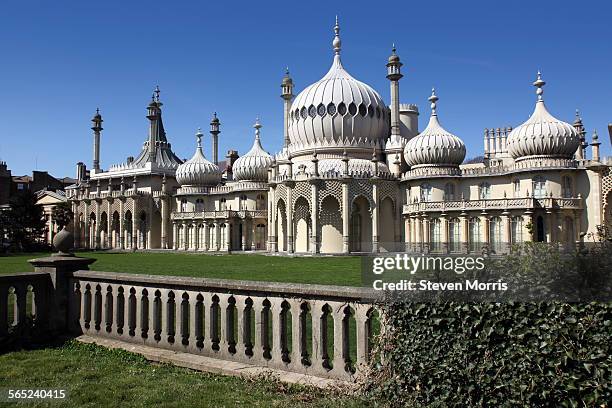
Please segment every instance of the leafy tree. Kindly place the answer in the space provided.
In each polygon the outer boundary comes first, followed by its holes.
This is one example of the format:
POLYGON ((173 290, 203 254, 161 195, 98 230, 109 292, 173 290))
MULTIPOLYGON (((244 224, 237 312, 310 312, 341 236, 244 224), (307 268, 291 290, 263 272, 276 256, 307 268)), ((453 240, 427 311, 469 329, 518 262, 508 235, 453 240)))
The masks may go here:
POLYGON ((8 220, 8 236, 14 245, 23 250, 28 250, 35 247, 37 241, 43 233, 45 228, 45 221, 43 218, 43 212, 42 207, 36 204, 37 198, 35 194, 27 189, 11 198, 10 203, 10 210, 7 211, 6 217, 8 220))
POLYGON ((54 221, 58 224, 60 231, 64 227, 69 225, 72 220, 74 215, 69 204, 66 201, 55 206, 52 211, 52 217, 54 221))

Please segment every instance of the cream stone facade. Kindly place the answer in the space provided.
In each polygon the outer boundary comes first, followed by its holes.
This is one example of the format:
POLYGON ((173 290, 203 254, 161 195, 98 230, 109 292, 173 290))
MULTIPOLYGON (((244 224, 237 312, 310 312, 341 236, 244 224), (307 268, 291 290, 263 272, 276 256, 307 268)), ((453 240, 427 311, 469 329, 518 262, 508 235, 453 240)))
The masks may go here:
POLYGON ((599 239, 606 228, 612 228, 612 160, 600 157, 598 136, 595 132, 590 143, 586 141, 586 132, 578 113, 572 125, 555 118, 545 107, 543 76, 537 75, 535 109, 528 120, 515 128, 499 127, 484 129, 484 160, 465 165, 466 148, 461 138, 446 130, 441 123, 437 93, 433 90, 429 99, 431 111, 427 126, 419 132, 418 105, 400 103, 399 84, 402 64, 394 49, 386 64, 391 93, 389 107, 374 89, 350 76, 341 60, 340 26, 335 22, 332 65, 325 76, 295 96, 288 71, 281 83, 284 117, 283 150, 271 156, 262 146, 261 125, 257 119, 252 149, 222 170, 218 161, 218 137, 221 125, 215 114, 211 122, 212 161, 207 160, 202 149, 202 132, 196 132, 197 144, 193 157, 183 163, 173 152, 164 130, 158 89, 148 107, 149 135, 138 157, 104 171, 99 168, 100 140, 102 119, 98 111, 93 119, 94 161, 89 179, 80 167, 78 183, 66 190, 75 214, 76 244, 81 248, 154 249, 201 251, 266 251, 272 253, 338 254, 405 251, 440 253, 506 253, 514 243, 537 241, 555 243, 572 249, 579 242, 599 239))

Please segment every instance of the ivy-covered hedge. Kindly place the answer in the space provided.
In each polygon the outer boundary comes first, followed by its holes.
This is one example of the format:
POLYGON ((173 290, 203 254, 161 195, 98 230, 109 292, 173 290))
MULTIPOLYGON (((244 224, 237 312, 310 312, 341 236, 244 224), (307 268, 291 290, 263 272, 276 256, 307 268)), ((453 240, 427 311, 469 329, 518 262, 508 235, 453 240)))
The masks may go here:
POLYGON ((366 388, 373 400, 386 401, 392 406, 563 406, 602 406, 612 400, 612 359, 610 355, 612 340, 612 303, 571 304, 551 303, 493 303, 471 304, 453 302, 439 303, 413 303, 398 301, 384 306, 386 317, 386 330, 378 345, 384 356, 381 363, 373 363, 366 388))

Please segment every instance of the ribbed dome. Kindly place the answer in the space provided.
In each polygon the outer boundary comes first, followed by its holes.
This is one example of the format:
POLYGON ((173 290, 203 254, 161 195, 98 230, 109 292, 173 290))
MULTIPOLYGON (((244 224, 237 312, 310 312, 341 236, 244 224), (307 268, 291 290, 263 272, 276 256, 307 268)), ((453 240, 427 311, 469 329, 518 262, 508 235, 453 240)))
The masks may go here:
POLYGON ((198 142, 196 150, 192 158, 180 165, 177 169, 175 175, 177 182, 182 186, 211 186, 220 183, 222 176, 219 167, 205 158, 201 146, 201 140, 202 134, 199 130, 196 135, 198 142))
POLYGON ((335 53, 332 66, 324 77, 299 93, 292 104, 288 131, 292 152, 315 149, 322 152, 329 149, 338 150, 344 147, 362 147, 370 151, 373 143, 382 143, 388 132, 388 109, 379 94, 368 85, 355 79, 344 69, 340 57, 339 27, 336 23, 334 45, 335 53))
POLYGON ((512 157, 517 161, 535 157, 564 158, 568 159, 572 157, 578 148, 580 141, 580 136, 573 126, 556 118, 549 113, 542 99, 544 82, 539 71, 537 80, 532 84, 537 87, 538 100, 533 113, 526 122, 512 130, 507 139, 508 150, 512 157))
POLYGON ((430 166, 441 167, 445 166, 456 167, 462 163, 466 154, 466 150, 465 145, 461 139, 447 131, 439 124, 436 108, 436 103, 439 98, 435 94, 433 89, 432 94, 429 99, 431 103, 432 112, 429 123, 425 130, 415 137, 409 140, 404 150, 405 159, 408 165, 414 168, 430 166))
POLYGON ((244 155, 238 158, 233 165, 234 180, 267 181, 268 177, 267 172, 273 160, 272 156, 263 149, 260 142, 260 129, 262 126, 257 119, 254 128, 256 129, 255 138, 252 148, 244 155))

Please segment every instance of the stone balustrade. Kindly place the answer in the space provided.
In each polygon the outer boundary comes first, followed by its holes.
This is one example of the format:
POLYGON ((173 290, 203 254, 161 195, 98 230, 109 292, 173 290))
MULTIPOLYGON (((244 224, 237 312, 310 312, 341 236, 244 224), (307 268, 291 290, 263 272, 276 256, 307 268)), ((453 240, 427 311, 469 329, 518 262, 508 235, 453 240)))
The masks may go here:
POLYGON ((416 202, 403 205, 403 214, 410 214, 426 212, 437 212, 460 211, 498 209, 503 210, 510 210, 512 209, 523 210, 539 208, 562 209, 582 209, 583 198, 555 198, 551 197, 541 198, 525 197, 527 198, 511 198, 489 199, 469 200, 416 202))
POLYGON ((76 271, 70 280, 69 311, 69 326, 72 331, 93 336, 108 337, 128 342, 195 354, 331 379, 352 380, 368 359, 375 312, 372 292, 359 288, 239 281, 178 277, 141 275, 88 271, 76 271), (351 355, 356 355, 356 361, 352 361, 351 355))
POLYGON ((51 300, 49 296, 51 289, 50 277, 48 273, 33 272, 35 273, 20 273, 8 275, 0 275, 0 339, 4 338, 11 332, 16 331, 21 332, 26 331, 30 332, 35 329, 44 330, 48 328, 50 323, 48 315, 51 300))
POLYGON ((225 219, 237 217, 242 219, 247 218, 267 218, 268 210, 222 210, 218 211, 207 211, 185 212, 177 212, 171 214, 171 220, 180 220, 187 219, 185 220, 200 219, 225 219))

